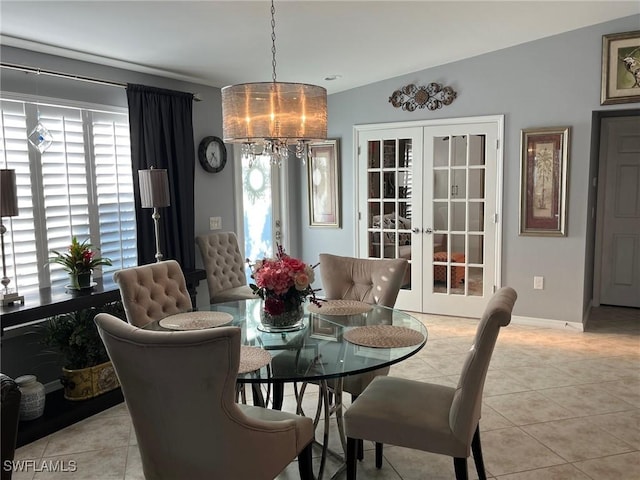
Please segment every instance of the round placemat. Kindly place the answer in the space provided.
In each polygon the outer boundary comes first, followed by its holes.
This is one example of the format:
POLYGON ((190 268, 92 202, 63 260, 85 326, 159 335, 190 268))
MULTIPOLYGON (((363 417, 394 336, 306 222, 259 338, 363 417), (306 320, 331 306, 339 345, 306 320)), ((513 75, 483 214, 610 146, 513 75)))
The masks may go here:
POLYGON ((269 352, 258 347, 246 346, 241 346, 240 355, 240 364, 238 373, 241 374, 247 373, 258 369, 269 364, 271 361, 272 357, 269 352))
POLYGON ((363 302, 352 300, 329 300, 325 301, 321 301, 319 306, 310 303, 307 308, 309 312, 319 314, 333 316, 354 315, 367 312, 373 309, 371 305, 363 302))
POLYGON ((159 325, 165 328, 173 330, 194 330, 217 327, 229 324, 233 321, 233 316, 225 312, 194 311, 192 312, 186 312, 168 316, 159 321, 159 325))
POLYGON ((424 339, 423 334, 415 330, 404 327, 389 325, 372 325, 368 326, 359 327, 349 330, 344 333, 344 339, 357 345, 369 347, 386 348, 409 347, 421 343, 424 339))

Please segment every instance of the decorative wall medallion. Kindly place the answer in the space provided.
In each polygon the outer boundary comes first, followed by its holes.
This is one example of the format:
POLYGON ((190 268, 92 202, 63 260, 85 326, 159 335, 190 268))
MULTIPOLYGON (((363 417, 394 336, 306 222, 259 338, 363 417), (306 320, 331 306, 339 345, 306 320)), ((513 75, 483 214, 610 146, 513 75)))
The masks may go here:
POLYGON ((410 84, 398 90, 394 91, 391 97, 389 97, 389 102, 396 108, 400 107, 404 110, 409 111, 413 111, 417 108, 426 108, 430 110, 435 110, 441 108, 443 104, 447 105, 451 104, 458 94, 449 86, 444 87, 440 84, 436 83, 429 83, 428 85, 419 87, 414 84, 410 84))

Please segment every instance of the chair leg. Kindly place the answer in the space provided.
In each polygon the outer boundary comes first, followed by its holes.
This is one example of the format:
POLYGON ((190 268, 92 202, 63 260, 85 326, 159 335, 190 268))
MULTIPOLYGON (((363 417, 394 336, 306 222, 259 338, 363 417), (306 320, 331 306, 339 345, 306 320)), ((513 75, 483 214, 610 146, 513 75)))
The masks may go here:
POLYGON ((467 458, 463 458, 455 457, 454 460, 454 467, 456 478, 456 480, 468 480, 467 458))
POLYGON ((311 442, 298 454, 298 460, 299 472, 301 480, 314 480, 314 476, 312 466, 312 448, 313 442, 311 442))
POLYGON ((347 437, 346 467, 347 475, 347 480, 356 480, 357 466, 356 452, 357 448, 358 439, 347 437))
POLYGON ((375 464, 377 469, 381 469, 382 468, 383 458, 383 444, 381 443, 376 442, 375 445, 375 464))
MULTIPOLYGON (((358 439, 357 452, 357 460, 362 461, 364 457, 364 442, 362 439, 358 439)), ((351 395, 351 404, 353 404, 358 397, 358 395, 352 394, 351 395)))
POLYGON ((483 458, 480 439, 479 426, 477 426, 476 430, 473 437, 471 446, 478 476, 479 480, 486 480, 486 475, 483 458))

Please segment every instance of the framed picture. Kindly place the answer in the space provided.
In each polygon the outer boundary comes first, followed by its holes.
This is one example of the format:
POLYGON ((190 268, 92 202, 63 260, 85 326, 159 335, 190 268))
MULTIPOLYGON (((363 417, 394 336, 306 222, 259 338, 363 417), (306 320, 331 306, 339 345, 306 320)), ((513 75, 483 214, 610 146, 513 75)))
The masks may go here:
POLYGON ((339 341, 339 327, 335 324, 327 320, 318 317, 314 315, 311 317, 310 328, 310 337, 315 339, 333 341, 339 341))
POLYGON ((338 140, 328 140, 327 141, 309 144, 310 151, 307 169, 309 192, 309 224, 313 227, 325 227, 340 228, 340 202, 338 174, 338 140))
POLYGON ((634 102, 640 102, 640 31, 634 31, 607 35, 603 35, 602 60, 601 101, 601 105, 634 102))
POLYGON ((567 178, 569 155, 570 127, 556 127, 537 129, 524 129, 521 133, 521 175, 520 198, 520 235, 555 236, 566 236, 567 184, 567 178))

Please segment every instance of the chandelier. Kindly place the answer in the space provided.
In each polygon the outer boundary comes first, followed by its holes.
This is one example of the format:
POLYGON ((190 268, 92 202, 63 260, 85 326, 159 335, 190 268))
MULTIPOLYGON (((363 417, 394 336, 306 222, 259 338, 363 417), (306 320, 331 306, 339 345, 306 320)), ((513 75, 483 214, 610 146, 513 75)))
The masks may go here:
POLYGON ((292 148, 297 158, 304 160, 308 145, 311 141, 326 140, 327 133, 326 88, 309 84, 280 82, 276 82, 275 7, 271 0, 272 82, 247 83, 228 86, 222 89, 223 138, 225 142, 242 144, 242 155, 248 157, 250 165, 254 163, 256 156, 268 156, 272 164, 280 165, 283 160, 287 159, 292 148))

